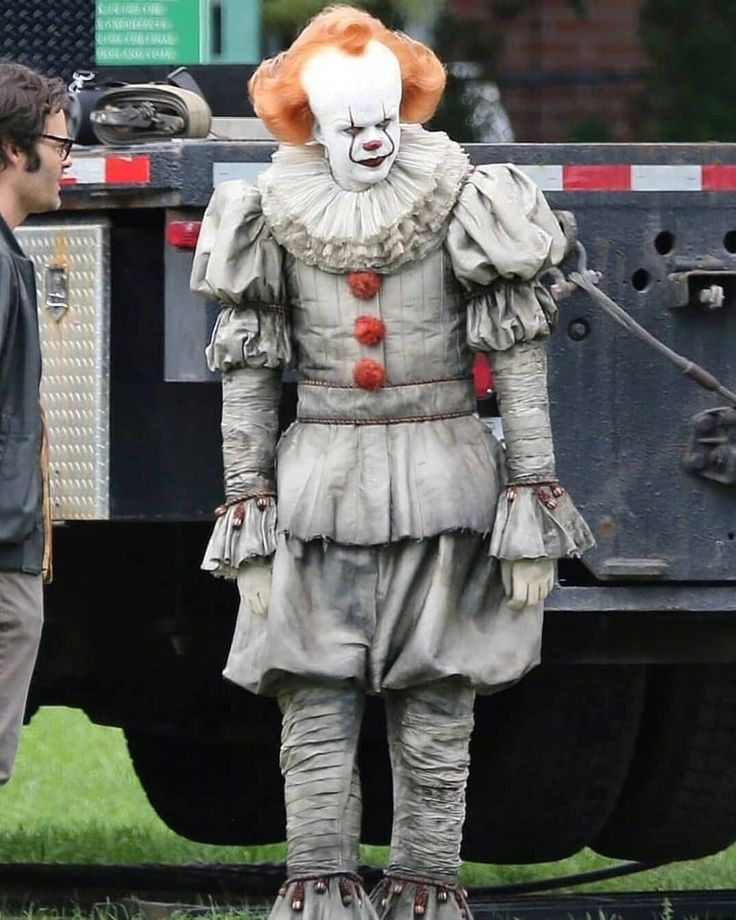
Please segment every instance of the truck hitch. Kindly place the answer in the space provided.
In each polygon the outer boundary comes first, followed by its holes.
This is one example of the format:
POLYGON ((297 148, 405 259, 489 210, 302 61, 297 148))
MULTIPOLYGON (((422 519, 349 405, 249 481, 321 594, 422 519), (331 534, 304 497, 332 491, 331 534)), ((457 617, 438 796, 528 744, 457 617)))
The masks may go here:
POLYGON ((727 485, 736 485, 736 409, 728 407, 707 410, 697 414, 691 419, 692 431, 685 452, 683 463, 688 471, 705 478, 727 485))

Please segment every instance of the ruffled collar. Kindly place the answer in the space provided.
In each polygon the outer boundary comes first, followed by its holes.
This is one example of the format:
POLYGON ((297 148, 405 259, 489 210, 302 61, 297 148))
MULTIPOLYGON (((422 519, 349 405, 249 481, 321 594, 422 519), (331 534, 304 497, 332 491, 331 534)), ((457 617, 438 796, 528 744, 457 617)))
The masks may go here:
POLYGON ((383 273, 391 272, 407 262, 421 259, 441 244, 450 214, 469 171, 468 157, 461 147, 441 132, 428 132, 416 125, 402 126, 399 153, 387 178, 362 192, 344 190, 334 182, 321 145, 292 146, 282 144, 273 156, 273 164, 259 179, 264 217, 276 241, 301 262, 332 272, 370 269, 383 273))

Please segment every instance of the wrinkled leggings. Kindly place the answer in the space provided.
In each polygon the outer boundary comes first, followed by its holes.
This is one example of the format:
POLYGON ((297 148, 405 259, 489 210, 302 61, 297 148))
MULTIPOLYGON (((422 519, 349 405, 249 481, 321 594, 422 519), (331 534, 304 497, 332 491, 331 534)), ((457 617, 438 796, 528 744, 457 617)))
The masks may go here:
MULTIPOLYGON (((386 692, 388 735, 394 786, 394 814, 389 873, 411 877, 428 878, 450 884, 457 880, 469 761, 469 743, 473 725, 474 690, 463 681, 450 679, 417 688, 386 692)), ((289 877, 357 871, 361 816, 361 797, 356 751, 364 705, 363 692, 352 685, 318 686, 294 681, 278 695, 283 715, 281 755, 281 768, 285 783, 289 877)))

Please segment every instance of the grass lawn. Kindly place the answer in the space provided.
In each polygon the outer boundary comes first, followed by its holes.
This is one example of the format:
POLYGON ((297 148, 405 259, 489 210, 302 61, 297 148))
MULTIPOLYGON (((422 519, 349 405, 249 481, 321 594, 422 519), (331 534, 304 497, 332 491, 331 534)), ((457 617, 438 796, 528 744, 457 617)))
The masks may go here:
MULTIPOLYGON (((14 778, 0 790, 0 861, 119 862, 225 862, 279 860, 284 858, 284 845, 255 848, 222 847, 198 844, 177 836, 160 821, 148 803, 130 763, 121 730, 94 726, 81 711, 58 708, 41 709, 24 732, 14 778)), ((582 890, 622 891, 733 887, 736 870, 736 846, 706 859, 676 864, 638 875, 591 885, 582 890)), ((586 851, 560 862, 528 866, 481 866, 467 863, 463 871, 464 884, 488 884, 512 882, 578 872, 615 864, 611 861, 586 851)), ((363 861, 383 865, 387 854, 383 848, 364 848, 363 861)))

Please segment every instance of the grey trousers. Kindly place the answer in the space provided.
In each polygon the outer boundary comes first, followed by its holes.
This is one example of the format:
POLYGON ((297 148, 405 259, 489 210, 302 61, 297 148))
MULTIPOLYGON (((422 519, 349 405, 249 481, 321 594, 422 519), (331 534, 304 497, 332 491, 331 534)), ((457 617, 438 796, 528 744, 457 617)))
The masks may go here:
POLYGON ((43 588, 41 575, 33 575, 20 572, 0 571, 0 785, 6 783, 10 777, 18 747, 30 682, 40 641, 43 618, 43 588))
MULTIPOLYGON (((446 679, 416 688, 385 693, 394 788, 394 815, 389 873, 452 885, 456 880, 459 864, 475 692, 469 684, 459 679, 446 679)), ((294 681, 278 695, 283 714, 281 767, 285 783, 289 877, 357 871, 361 803, 356 751, 363 709, 363 692, 351 683, 328 686, 294 681)))

